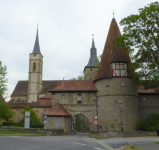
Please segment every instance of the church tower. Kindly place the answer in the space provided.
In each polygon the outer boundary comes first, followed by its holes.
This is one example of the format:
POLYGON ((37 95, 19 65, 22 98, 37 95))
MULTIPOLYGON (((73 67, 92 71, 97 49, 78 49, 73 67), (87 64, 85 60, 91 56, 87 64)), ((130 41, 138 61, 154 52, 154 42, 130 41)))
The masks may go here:
POLYGON ((30 53, 29 62, 29 69, 28 86, 28 103, 35 102, 37 102, 38 98, 39 92, 42 86, 42 78, 43 62, 43 57, 40 51, 39 41, 38 36, 38 30, 37 28, 37 33, 35 43, 33 50, 33 51, 34 52, 30 53))
POLYGON ((97 57, 97 51, 95 47, 94 40, 93 36, 92 39, 92 46, 90 50, 90 58, 88 63, 86 67, 85 65, 84 72, 85 76, 85 80, 94 80, 97 74, 98 69, 99 61, 97 57))
POLYGON ((111 22, 111 23, 108 34, 105 44, 102 56, 99 66, 97 75, 94 81, 95 85, 98 90, 97 94, 98 112, 98 123, 99 130, 105 130, 128 131, 134 131, 136 130, 136 126, 138 122, 138 97, 137 90, 133 87, 131 85, 131 80, 133 75, 133 71, 128 68, 128 66, 131 62, 130 58, 128 54, 124 54, 122 50, 121 49, 116 47, 115 41, 117 37, 121 36, 121 34, 118 26, 115 19, 113 18, 111 22))

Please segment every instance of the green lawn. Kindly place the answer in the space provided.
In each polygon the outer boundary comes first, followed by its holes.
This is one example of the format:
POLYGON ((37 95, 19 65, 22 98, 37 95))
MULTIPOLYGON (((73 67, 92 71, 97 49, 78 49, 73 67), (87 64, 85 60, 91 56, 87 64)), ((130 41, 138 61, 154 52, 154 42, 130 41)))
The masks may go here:
POLYGON ((159 144, 159 142, 154 142, 154 144, 159 144))

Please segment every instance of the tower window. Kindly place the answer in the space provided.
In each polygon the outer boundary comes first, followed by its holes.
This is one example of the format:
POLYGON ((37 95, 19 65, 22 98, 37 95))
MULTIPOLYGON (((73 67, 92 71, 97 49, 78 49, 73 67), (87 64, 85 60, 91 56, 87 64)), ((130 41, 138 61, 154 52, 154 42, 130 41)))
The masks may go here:
POLYGON ((127 63, 113 63, 112 66, 113 77, 126 77, 127 75, 127 63))
POLYGON ((34 61, 33 66, 33 71, 36 71, 36 63, 34 61))
POLYGON ((91 70, 92 72, 92 69, 91 70))

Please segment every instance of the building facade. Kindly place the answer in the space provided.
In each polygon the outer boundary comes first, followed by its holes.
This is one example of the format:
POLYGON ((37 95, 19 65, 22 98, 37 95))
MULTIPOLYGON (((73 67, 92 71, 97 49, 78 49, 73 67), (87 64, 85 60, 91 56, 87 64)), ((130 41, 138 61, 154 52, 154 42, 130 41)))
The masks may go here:
MULTIPOLYGON (((115 39, 121 35, 120 31, 115 19, 113 18, 111 22, 107 38, 105 44, 102 56, 100 63, 97 57, 97 51, 95 47, 94 39, 92 39, 92 46, 90 50, 90 58, 87 65, 84 68, 85 80, 59 80, 43 81, 42 79, 43 57, 41 53, 39 44, 38 35, 38 30, 33 51, 30 55, 29 64, 29 76, 28 81, 18 81, 18 82, 11 96, 11 99, 9 104, 16 113, 14 120, 17 121, 17 115, 19 117, 19 111, 17 110, 23 109, 23 106, 29 106, 36 111, 40 118, 44 109, 52 111, 52 107, 58 104, 63 107, 62 109, 69 114, 70 120, 65 118, 60 118, 64 125, 65 120, 69 120, 72 124, 71 126, 75 123, 75 115, 84 115, 88 120, 89 124, 89 128, 91 131, 95 131, 99 130, 104 131, 108 130, 125 131, 135 131, 137 123, 142 119, 148 116, 152 112, 159 113, 159 102, 158 104, 159 95, 153 89, 145 90, 141 89, 137 89, 131 86, 131 81, 134 71, 129 70, 128 66, 131 62, 130 58, 128 54, 124 54, 122 50, 116 47, 115 43, 115 39), (94 118, 93 120, 94 115, 98 115, 98 125, 93 124, 94 118)), ((52 121, 52 128, 54 128, 57 122, 52 121)), ((53 114, 58 114, 55 108, 53 114)), ((58 116, 53 116, 57 119, 58 116)), ((75 128, 71 127, 71 128, 72 130, 75 128)), ((48 119, 52 120, 51 118, 48 119)))

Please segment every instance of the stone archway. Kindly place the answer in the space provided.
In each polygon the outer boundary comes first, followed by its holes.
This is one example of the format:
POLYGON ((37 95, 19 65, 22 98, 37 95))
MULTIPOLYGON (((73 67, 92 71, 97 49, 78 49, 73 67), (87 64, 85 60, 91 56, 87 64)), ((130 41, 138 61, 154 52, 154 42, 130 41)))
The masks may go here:
POLYGON ((90 128, 90 124, 89 120, 84 114, 80 113, 75 115, 74 115, 71 120, 71 129, 76 132, 80 132, 84 133, 89 132, 90 128))

